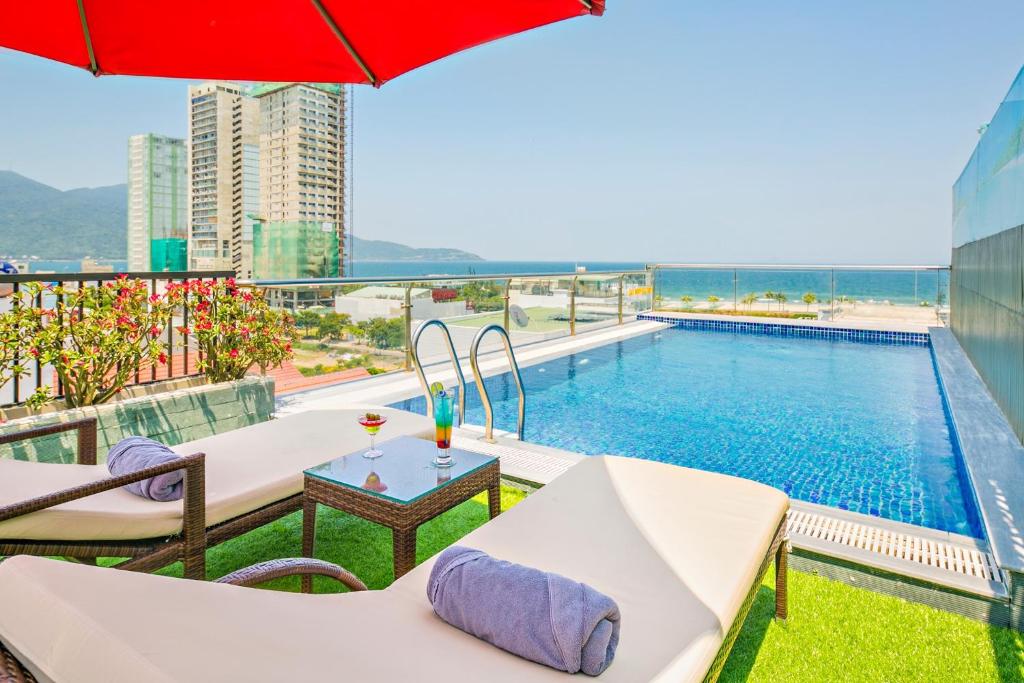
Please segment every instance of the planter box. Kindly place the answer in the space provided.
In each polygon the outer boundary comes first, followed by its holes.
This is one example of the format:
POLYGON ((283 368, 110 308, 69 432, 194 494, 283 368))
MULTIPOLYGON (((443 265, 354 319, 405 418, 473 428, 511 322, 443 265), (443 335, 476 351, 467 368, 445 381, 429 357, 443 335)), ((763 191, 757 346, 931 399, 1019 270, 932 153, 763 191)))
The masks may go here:
MULTIPOLYGON (((97 406, 39 412, 0 424, 0 434, 16 433, 32 427, 70 421, 87 417, 96 417, 98 432, 98 461, 103 462, 110 447, 126 436, 137 435, 147 436, 168 445, 174 445, 269 420, 274 409, 274 380, 269 377, 247 377, 238 381, 180 388, 172 381, 166 392, 151 393, 97 406)), ((24 442, 0 446, 0 457, 55 463, 72 463, 75 459, 76 433, 69 432, 24 442)))

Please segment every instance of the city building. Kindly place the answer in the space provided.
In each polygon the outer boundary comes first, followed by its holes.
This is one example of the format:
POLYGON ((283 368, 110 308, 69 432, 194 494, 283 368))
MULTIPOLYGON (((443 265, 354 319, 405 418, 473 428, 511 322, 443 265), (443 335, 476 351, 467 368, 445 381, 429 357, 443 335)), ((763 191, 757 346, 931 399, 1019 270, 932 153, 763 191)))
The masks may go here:
MULTIPOLYGON (((362 322, 377 318, 393 319, 403 316, 407 288, 390 286, 366 286, 351 292, 339 294, 335 297, 334 306, 335 312, 348 315, 353 322, 362 322)), ((440 287, 409 287, 408 294, 414 320, 443 319, 466 315, 473 312, 467 308, 467 301, 453 299, 456 293, 454 289, 440 287), (449 292, 453 298, 448 297, 449 292)))
POLYGON ((188 264, 192 270, 234 270, 239 277, 252 277, 252 235, 254 218, 259 209, 259 103, 248 95, 244 86, 225 82, 208 82, 189 88, 188 171, 190 198, 188 208, 188 264))
POLYGON ((184 140, 147 133, 130 137, 128 145, 128 191, 127 228, 128 270, 133 271, 166 271, 187 269, 187 222, 186 149, 184 140))
POLYGON ((275 83, 256 86, 249 92, 259 103, 260 120, 259 143, 259 230, 262 237, 256 249, 265 247, 273 251, 255 258, 254 278, 340 277, 344 270, 345 232, 344 212, 345 154, 345 125, 346 105, 344 91, 335 84, 275 83))

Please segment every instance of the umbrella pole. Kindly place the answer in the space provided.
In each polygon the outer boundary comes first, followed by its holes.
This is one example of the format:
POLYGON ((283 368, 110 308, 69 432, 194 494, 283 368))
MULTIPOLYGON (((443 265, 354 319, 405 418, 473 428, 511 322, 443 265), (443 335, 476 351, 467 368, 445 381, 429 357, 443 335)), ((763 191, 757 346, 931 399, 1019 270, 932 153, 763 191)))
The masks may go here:
MULTIPOLYGON (((320 0, 311 0, 325 21, 356 63, 364 73, 374 87, 379 87, 380 82, 351 44, 320 0)), ((81 5, 82 0, 79 0, 79 5, 81 5)))

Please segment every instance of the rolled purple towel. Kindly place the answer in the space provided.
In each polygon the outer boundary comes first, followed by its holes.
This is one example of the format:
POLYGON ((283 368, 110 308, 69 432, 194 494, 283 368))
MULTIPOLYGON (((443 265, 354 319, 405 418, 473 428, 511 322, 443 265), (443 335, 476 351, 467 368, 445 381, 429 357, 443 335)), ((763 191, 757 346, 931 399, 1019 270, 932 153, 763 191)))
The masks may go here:
POLYGON ((451 625, 516 655, 570 673, 582 672, 594 677, 602 673, 612 662, 619 638, 620 616, 618 607, 614 600, 589 586, 558 575, 493 558, 481 551, 459 546, 451 546, 441 553, 432 569, 427 588, 428 597, 436 614, 451 625))
MULTIPOLYGON (((112 475, 119 476, 178 459, 180 457, 166 446, 150 439, 138 436, 132 436, 121 440, 110 449, 107 458, 108 469, 112 475)), ((136 495, 156 501, 167 502, 181 499, 183 495, 183 482, 186 470, 181 469, 125 485, 123 488, 136 495)))

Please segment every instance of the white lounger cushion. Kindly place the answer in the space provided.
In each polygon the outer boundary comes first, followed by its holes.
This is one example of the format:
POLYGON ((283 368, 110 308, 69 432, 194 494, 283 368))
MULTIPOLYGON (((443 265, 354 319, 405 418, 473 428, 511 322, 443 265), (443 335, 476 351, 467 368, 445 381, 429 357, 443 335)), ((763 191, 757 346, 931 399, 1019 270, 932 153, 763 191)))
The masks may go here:
MULTIPOLYGON (((303 470, 368 445, 368 437, 356 420, 360 410, 311 411, 174 446, 173 450, 183 455, 199 452, 206 453, 206 523, 208 527, 302 492, 303 470)), ((0 538, 44 540, 123 540, 156 538, 180 533, 182 525, 182 502, 153 502, 118 488, 0 523, 0 538)), ((111 477, 105 464, 94 466, 40 463, 0 459, 0 506, 111 477)), ((401 435, 432 435, 432 420, 399 410, 379 410, 390 419, 379 437, 384 440, 401 435)))
MULTIPOLYGON (((314 596, 239 588, 102 569, 37 558, 15 557, 0 564, 0 639, 43 679, 64 682, 282 680, 415 681, 565 681, 567 675, 515 657, 444 624, 432 612, 425 595, 429 560, 382 592, 314 596)), ((513 509, 468 535, 462 542, 506 559, 571 576, 609 594, 619 603, 624 622, 615 663, 598 679, 604 682, 695 681, 702 680, 756 575, 789 502, 778 490, 744 480, 641 460, 595 456, 584 461, 513 509)))

